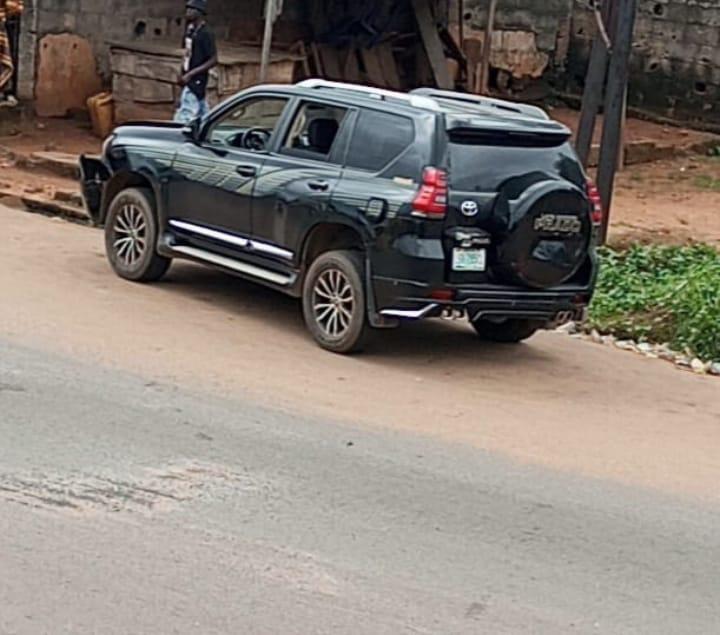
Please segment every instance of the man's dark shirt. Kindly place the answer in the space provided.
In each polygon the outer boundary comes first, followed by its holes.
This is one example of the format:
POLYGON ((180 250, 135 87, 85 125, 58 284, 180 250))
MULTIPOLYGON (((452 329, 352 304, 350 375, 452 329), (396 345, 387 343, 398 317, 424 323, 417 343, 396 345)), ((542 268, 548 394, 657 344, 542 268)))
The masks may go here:
MULTIPOLYGON (((188 25, 184 41, 185 57, 183 64, 183 73, 186 73, 204 64, 216 55, 216 46, 214 37, 207 25, 203 23, 198 27, 192 24, 188 25)), ((209 70, 194 76, 186 86, 195 94, 198 99, 204 99, 206 95, 209 70)))

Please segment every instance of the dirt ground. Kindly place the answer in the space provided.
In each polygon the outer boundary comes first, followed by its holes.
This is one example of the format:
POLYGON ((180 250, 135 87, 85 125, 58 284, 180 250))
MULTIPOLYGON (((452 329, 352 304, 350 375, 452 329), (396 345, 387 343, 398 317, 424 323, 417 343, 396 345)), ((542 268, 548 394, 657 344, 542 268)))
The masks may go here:
MULTIPOLYGON (((693 240, 720 245, 720 157, 692 156, 627 167, 618 174, 612 217, 610 240, 612 244, 625 244, 631 242, 660 242, 666 244, 683 244, 693 240)), ((43 119, 28 126, 23 134, 10 138, 0 138, 0 146, 19 154, 28 154, 39 151, 57 151, 71 153, 97 153, 102 142, 92 134, 88 124, 76 121, 43 119)), ((630 119, 627 128, 628 141, 654 140, 660 143, 684 146, 708 140, 713 136, 705 133, 663 126, 645 121, 630 119)), ((0 186, 23 190, 48 191, 51 195, 54 190, 68 188, 68 181, 43 174, 41 183, 35 174, 15 169, 7 163, 3 165, 0 156, 0 186)), ((572 110, 553 109, 552 116, 574 127, 578 114, 572 110)))
POLYGON ((93 134, 89 123, 80 121, 65 119, 40 118, 26 124, 21 134, 10 137, 0 137, 0 147, 7 148, 18 154, 28 154, 41 151, 58 151, 72 154, 91 153, 99 152, 102 141, 93 134))
POLYGON ((124 282, 112 274, 104 255, 102 231, 5 208, 0 203, 0 217, 5 239, 0 254, 0 336, 132 372, 141 372, 220 394, 243 394, 291 413, 323 415, 337 421, 361 421, 369 426, 408 431, 501 453, 517 460, 643 486, 717 496, 719 399, 717 379, 678 372, 670 365, 556 333, 544 333, 513 349, 481 343, 466 323, 429 322, 379 334, 364 356, 338 357, 319 350, 307 335, 297 302, 217 272, 185 263, 175 263, 166 281, 152 286, 124 282))
POLYGON ((619 173, 612 212, 611 233, 611 243, 646 242, 659 242, 665 244, 680 244, 696 241, 720 245, 720 157, 693 157, 629 167, 619 173))
MULTIPOLYGON (((626 123, 624 132, 625 142, 630 143, 644 141, 652 141, 660 145, 674 145, 680 147, 685 147, 711 140, 716 139, 720 142, 720 137, 709 133, 678 127, 664 125, 641 119, 629 118, 626 123)), ((576 130, 579 118, 579 112, 568 108, 550 108, 549 112, 551 117, 565 124, 573 130, 576 130)), ((602 133, 603 117, 599 116, 597 121, 593 142, 600 143, 602 133)))

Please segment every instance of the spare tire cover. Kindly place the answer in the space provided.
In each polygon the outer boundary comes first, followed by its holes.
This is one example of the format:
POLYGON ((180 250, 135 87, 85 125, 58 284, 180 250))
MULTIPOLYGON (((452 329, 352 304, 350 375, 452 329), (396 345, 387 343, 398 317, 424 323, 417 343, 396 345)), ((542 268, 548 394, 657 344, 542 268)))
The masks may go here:
POLYGON ((586 260, 592 235, 592 226, 588 201, 584 193, 577 187, 567 182, 543 181, 530 187, 516 200, 498 201, 506 210, 504 227, 496 252, 496 273, 508 282, 519 283, 536 288, 546 288, 559 285, 572 278, 586 260))

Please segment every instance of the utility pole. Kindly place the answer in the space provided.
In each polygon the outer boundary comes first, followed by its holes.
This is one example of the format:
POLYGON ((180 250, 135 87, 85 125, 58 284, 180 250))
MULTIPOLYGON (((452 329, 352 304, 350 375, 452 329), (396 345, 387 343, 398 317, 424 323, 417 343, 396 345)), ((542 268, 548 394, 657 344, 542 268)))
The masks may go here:
POLYGON ((637 8, 637 0, 617 0, 616 28, 608 76, 604 109, 604 122, 597 181, 604 209, 602 233, 602 242, 606 241, 608 232, 613 191, 619 153, 622 142, 623 119, 629 73, 629 67, 637 8))
POLYGON ((602 103, 608 63, 611 50, 611 43, 614 38, 616 22, 615 18, 618 0, 604 0, 600 11, 595 7, 598 24, 598 31, 593 43, 585 83, 576 141, 576 150, 583 167, 587 168, 598 114, 602 103))

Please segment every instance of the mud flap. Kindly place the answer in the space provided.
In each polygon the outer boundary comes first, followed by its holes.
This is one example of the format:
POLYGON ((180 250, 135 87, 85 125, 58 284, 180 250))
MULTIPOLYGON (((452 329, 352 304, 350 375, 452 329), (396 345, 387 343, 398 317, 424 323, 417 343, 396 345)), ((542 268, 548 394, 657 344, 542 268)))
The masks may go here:
POLYGON ((371 261, 367 255, 365 261, 366 292, 367 315, 369 324, 372 328, 379 329, 393 329, 399 327, 399 320, 381 315, 377 310, 374 289, 372 280, 371 261))
POLYGON ((80 158, 81 186, 83 198, 86 208, 92 219, 95 224, 99 224, 103 200, 102 201, 104 185, 110 178, 110 172, 99 157, 95 157, 83 155, 80 158))

